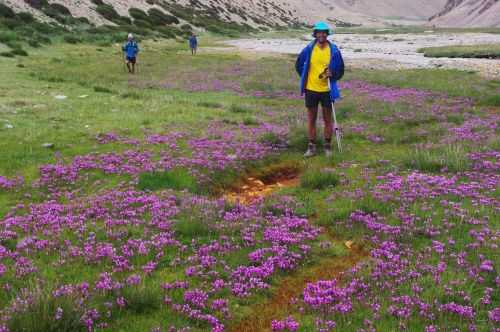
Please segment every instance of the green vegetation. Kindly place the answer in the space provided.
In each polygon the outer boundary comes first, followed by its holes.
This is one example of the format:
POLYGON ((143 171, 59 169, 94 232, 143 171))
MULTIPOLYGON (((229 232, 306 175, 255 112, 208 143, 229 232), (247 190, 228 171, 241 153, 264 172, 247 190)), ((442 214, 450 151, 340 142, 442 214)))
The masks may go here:
POLYGON ((441 57, 456 58, 479 58, 496 59, 500 59, 500 44, 487 44, 483 45, 466 45, 452 46, 436 47, 422 48, 417 51, 423 53, 425 57, 433 57, 437 58, 441 57))
POLYGON ((185 170, 179 169, 175 169, 173 170, 167 171, 160 173, 156 172, 152 173, 144 173, 139 177, 139 181, 138 188, 142 190, 149 190, 156 191, 154 190, 164 189, 187 190, 194 193, 199 192, 199 188, 194 177, 185 170))
POLYGON ((300 180, 300 184, 302 188, 314 190, 319 190, 338 185, 339 181, 338 175, 334 173, 333 169, 320 169, 322 170, 315 169, 311 169, 313 170, 308 170, 301 176, 300 180))
MULTIPOLYGON (((29 203, 45 200, 48 193, 31 185, 39 176, 39 166, 59 162, 67 165, 74 156, 123 153, 128 150, 149 151, 158 159, 165 150, 173 156, 191 156, 190 140, 198 138, 223 139, 223 135, 212 130, 214 125, 241 133, 242 124, 248 126, 247 137, 256 130, 255 141, 280 150, 267 159, 244 163, 238 168, 228 168, 209 175, 201 184, 196 178, 206 174, 193 174, 182 168, 142 173, 135 179, 128 175, 89 171, 85 179, 75 184, 78 198, 126 185, 148 192, 163 192, 177 203, 191 193, 201 194, 200 200, 209 199, 250 176, 267 184, 299 177, 301 185, 282 189, 266 199, 266 219, 280 209, 290 211, 323 228, 320 238, 311 245, 312 257, 299 266, 296 272, 280 272, 269 278, 270 288, 245 299, 236 299, 228 292, 231 309, 240 318, 249 316, 257 305, 271 302, 276 291, 289 284, 300 295, 304 284, 320 277, 331 278, 348 269, 357 262, 345 243, 351 239, 359 260, 364 258, 372 244, 366 240, 368 232, 362 225, 344 226, 355 211, 382 218, 390 225, 400 225, 395 213, 403 213, 396 202, 383 200, 367 192, 380 177, 392 173, 404 176, 417 170, 428 175, 459 178, 472 169, 468 153, 498 149, 498 140, 487 141, 480 147, 459 141, 451 145, 442 141, 450 128, 469 125, 471 118, 477 121, 487 119, 488 112, 470 104, 455 102, 454 96, 471 98, 474 104, 498 105, 499 82, 485 79, 475 74, 455 71, 428 70, 375 71, 363 70, 346 72, 345 80, 362 80, 390 87, 410 87, 447 94, 415 105, 404 100, 387 103, 344 89, 344 99, 337 107, 340 124, 344 131, 344 151, 330 159, 320 156, 305 160, 302 155, 307 144, 303 100, 271 95, 276 92, 296 93, 298 83, 292 57, 246 58, 226 52, 204 54, 198 57, 186 57, 186 45, 167 39, 141 41, 147 51, 142 55, 139 74, 132 76, 124 72, 121 51, 108 42, 124 40, 119 28, 101 27, 94 31, 105 31, 103 39, 93 39, 93 32, 81 33, 75 43, 63 37, 68 31, 41 33, 53 44, 32 51, 34 56, 0 57, 0 72, 7 73, 0 81, 0 176, 23 176, 26 184, 17 191, 0 191, 0 216, 4 217, 18 202, 29 203), (173 147, 170 143, 146 144, 145 139, 151 135, 168 135, 178 132, 185 134, 173 147), (97 142, 107 132, 121 139, 105 143, 97 142), (223 89, 209 82, 238 82, 223 89), (337 269, 321 275, 336 262, 344 263, 337 269), (261 97, 255 93, 264 89, 271 97, 261 97), (52 148, 43 147, 43 143, 55 143, 52 148), (289 132, 268 129, 285 127, 289 132), (431 113, 434 104, 439 112, 431 113), (272 202, 282 198, 275 207, 272 202)), ((208 247, 219 230, 214 227, 234 205, 225 202, 220 215, 212 216, 207 209, 188 209, 170 219, 166 217, 158 227, 170 227, 187 250, 176 258, 168 249, 158 260, 158 269, 136 286, 113 291, 124 297, 127 304, 124 308, 114 308, 106 331, 150 331, 159 325, 171 324, 179 327, 189 323, 180 315, 166 308, 160 284, 185 278, 186 270, 173 264, 175 259, 183 260, 191 254, 193 239, 208 247)), ((35 299, 28 312, 14 317, 9 323, 11 331, 80 331, 82 314, 74 303, 56 299, 48 292, 35 299), (61 320, 52 319, 58 307, 64 310, 61 320)), ((457 214, 448 220, 450 227, 443 236, 423 232, 420 223, 441 225, 445 208, 437 198, 436 204, 404 206, 413 210, 404 215, 415 216, 415 234, 402 234, 398 240, 420 249, 431 241, 447 241, 450 235, 457 240, 456 247, 466 247, 462 239, 468 236, 470 229, 457 214)), ((61 283, 76 284, 84 279, 93 282, 98 278, 101 266, 83 263, 70 271, 46 263, 42 272, 49 286, 61 283)), ((250 253, 243 243, 236 242, 227 248, 235 251, 223 256, 226 265, 235 266, 248 263, 250 253)), ((301 328, 306 331, 315 325, 312 316, 297 314, 294 307, 279 305, 275 319, 291 314, 301 318, 301 328)), ((138 227, 124 226, 110 235, 135 243, 146 216, 137 220, 138 227)), ((2 42, 25 47, 30 39, 18 29, 0 32, 2 42)), ((362 328, 366 317, 364 308, 355 308, 359 313, 337 323, 342 330, 362 328)), ((488 221, 493 215, 488 206, 474 206, 466 200, 459 201, 479 219, 488 221)), ((373 323, 378 331, 397 331, 400 321, 388 315, 373 323)), ((484 293, 467 284, 463 288, 472 295, 471 302, 478 304, 484 293)), ((450 326, 466 329, 470 321, 449 318, 450 326)), ((435 279, 410 280, 427 285, 423 297, 435 286, 435 279)), ((14 250, 21 239, 2 239, 2 246, 14 250)), ((0 294, 0 303, 4 304, 16 297, 7 291, 0 294)), ((444 286, 455 280, 448 270, 441 276, 444 286)), ((478 330, 487 330, 487 317, 478 319, 478 330)), ((134 21, 148 22, 142 13, 134 11, 134 21)), ((134 266, 143 266, 152 258, 145 254, 134 266)), ((193 324, 193 332, 207 331, 207 325, 193 324)), ((93 300, 96 307, 110 300, 104 296, 93 300)), ((102 227, 94 235, 100 240, 108 236, 102 227)), ((237 230, 228 230, 228 239, 238 238, 237 230)), ((205 43, 212 46, 217 39, 206 35, 205 43)), ((10 278, 17 287, 15 275, 10 272, 1 278, 10 278)), ((123 282, 125 272, 117 272, 113 277, 123 282)), ((423 331, 422 322, 415 319, 413 327, 423 331)), ((363 265, 360 273, 370 273, 370 268, 363 265)), ((50 257, 34 257, 37 264, 50 257)), ((248 225, 253 225, 256 218, 250 215, 248 225)), ((471 128, 472 135, 485 128, 471 128)), ((444 257, 437 254, 434 266, 444 257)), ((228 324, 234 327, 239 321, 231 320, 228 324)), ((406 283, 394 291, 403 292, 406 283)), ((449 295, 438 294, 445 302, 449 295)), ((221 269, 218 274, 224 277, 227 272, 221 269)), ((390 304, 381 302, 383 310, 390 304)), ((449 203, 457 204, 454 196, 449 203)), ((61 203, 71 198, 61 197, 61 203)))
POLYGON ((177 4, 168 4, 162 1, 157 4, 174 15, 169 14, 157 8, 150 8, 147 13, 137 8, 130 8, 129 13, 132 18, 119 15, 114 7, 99 0, 93 0, 98 14, 116 25, 93 26, 88 19, 83 17, 75 18, 64 5, 45 1, 34 1, 30 4, 58 23, 46 23, 38 21, 28 12, 16 13, 5 4, 0 3, 0 43, 6 44, 11 50, 1 50, 0 56, 9 57, 24 56, 28 53, 24 48, 31 47, 36 48, 61 39, 66 43, 75 44, 85 42, 105 46, 125 40, 126 32, 133 32, 138 39, 173 38, 179 37, 186 38, 191 32, 194 26, 203 27, 214 33, 235 36, 241 33, 256 31, 246 24, 229 23, 224 21, 218 13, 207 10, 194 9, 177 4), (183 24, 179 27, 179 17, 187 20, 190 24, 183 24))
POLYGON ((404 163, 406 167, 419 170, 426 172, 440 172, 444 170, 448 172, 464 172, 471 168, 470 162, 467 156, 467 152, 463 147, 450 145, 444 148, 430 150, 418 149, 409 154, 404 160, 404 163))

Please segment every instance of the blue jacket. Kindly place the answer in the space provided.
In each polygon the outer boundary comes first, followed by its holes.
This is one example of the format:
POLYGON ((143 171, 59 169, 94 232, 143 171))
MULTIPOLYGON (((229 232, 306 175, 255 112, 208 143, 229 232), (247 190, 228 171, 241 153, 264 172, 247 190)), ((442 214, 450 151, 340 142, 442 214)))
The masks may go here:
POLYGON ((132 40, 133 41, 128 41, 122 48, 124 53, 126 53, 126 57, 131 58, 135 58, 139 52, 139 48, 137 43, 136 42, 132 40))
POLYGON ((198 43, 197 38, 195 36, 191 36, 190 38, 189 36, 189 43, 191 48, 196 48, 198 43))
MULTIPOLYGON (((333 101, 341 98, 340 91, 337 85, 337 81, 341 79, 344 73, 344 62, 340 51, 335 44, 328 41, 331 51, 331 58, 329 68, 333 75, 330 79, 330 96, 333 101)), ((310 63, 313 49, 316 43, 316 39, 303 49, 299 55, 296 62, 296 71, 301 77, 300 83, 301 93, 304 94, 308 78, 310 63)))

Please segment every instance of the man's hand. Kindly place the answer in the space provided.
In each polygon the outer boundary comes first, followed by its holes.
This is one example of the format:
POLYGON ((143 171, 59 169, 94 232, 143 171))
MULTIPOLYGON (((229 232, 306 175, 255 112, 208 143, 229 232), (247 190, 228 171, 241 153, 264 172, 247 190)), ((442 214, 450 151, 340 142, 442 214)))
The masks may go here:
POLYGON ((320 79, 324 79, 331 78, 333 75, 329 68, 325 68, 325 69, 319 76, 320 79))

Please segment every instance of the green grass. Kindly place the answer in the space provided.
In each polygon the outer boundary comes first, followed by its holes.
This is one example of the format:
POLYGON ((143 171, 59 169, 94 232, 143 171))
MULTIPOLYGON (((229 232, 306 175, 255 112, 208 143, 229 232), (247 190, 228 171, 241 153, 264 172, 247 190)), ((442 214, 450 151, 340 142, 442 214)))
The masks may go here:
POLYGON ((198 106, 208 108, 215 108, 215 109, 219 108, 223 108, 223 105, 220 103, 214 102, 205 101, 197 103, 198 106))
POLYGON ((248 113, 252 113, 252 110, 248 107, 244 105, 242 105, 232 104, 229 110, 233 113, 240 113, 244 114, 248 113))
POLYGON ((454 146, 451 145, 444 148, 431 150, 417 149, 407 155, 403 162, 406 167, 426 172, 439 172, 443 171, 452 172, 463 172, 469 169, 471 165, 470 161, 467 157, 467 150, 458 145, 454 146))
POLYGON ((110 89, 105 87, 98 86, 94 86, 94 88, 93 88, 95 92, 102 93, 112 93, 114 92, 110 89))
POLYGON ((433 57, 438 58, 442 57, 455 58, 475 58, 500 59, 500 44, 484 44, 482 45, 464 45, 450 46, 436 47, 422 48, 417 51, 420 53, 424 53, 424 57, 433 57))
POLYGON ((20 314, 14 314, 12 319, 9 321, 8 326, 11 331, 36 332, 83 332, 87 330, 80 320, 83 312, 77 309, 75 303, 71 303, 71 301, 63 298, 56 299, 49 294, 41 294, 37 293, 34 298, 26 313, 20 314), (63 310, 61 318, 58 320, 53 319, 56 313, 57 307, 63 310))
POLYGON ((324 189, 330 187, 336 187, 339 183, 339 179, 338 175, 333 172, 333 170, 326 170, 308 170, 301 176, 300 180, 300 184, 302 188, 314 190, 319 190, 324 189))
POLYGON ((163 299, 161 293, 154 288, 149 285, 149 287, 143 284, 133 287, 125 287, 123 290, 121 295, 125 298, 126 303, 125 310, 133 314, 144 315, 153 312, 157 310, 161 307, 163 299))
POLYGON ((157 190, 164 189, 187 190, 194 193, 199 192, 200 189, 194 177, 185 170, 181 169, 176 169, 168 171, 162 172, 144 173, 140 175, 139 179, 138 188, 141 190, 150 190, 152 191, 157 190))

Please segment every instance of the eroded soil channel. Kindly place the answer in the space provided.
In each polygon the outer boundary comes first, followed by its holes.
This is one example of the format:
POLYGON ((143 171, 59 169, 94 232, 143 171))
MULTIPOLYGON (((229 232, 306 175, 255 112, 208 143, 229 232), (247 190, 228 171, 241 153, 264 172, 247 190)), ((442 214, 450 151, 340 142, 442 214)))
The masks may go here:
MULTIPOLYGON (((271 324, 273 319, 280 319, 297 312, 297 306, 294 302, 302 297, 302 292, 306 285, 321 280, 330 280, 335 278, 341 282, 343 274, 358 263, 367 258, 368 252, 363 246, 352 241, 347 241, 337 238, 330 230, 323 228, 323 233, 333 245, 339 245, 345 248, 346 254, 341 256, 313 257, 311 262, 307 263, 301 268, 290 275, 282 278, 273 288, 271 297, 265 301, 251 306, 248 311, 246 318, 229 326, 228 331, 235 332, 254 332, 271 331, 271 324)), ((242 180, 240 185, 225 193, 224 198, 232 202, 238 202, 242 204, 249 204, 257 200, 262 199, 282 189, 300 186, 300 168, 281 168, 273 173, 267 173, 263 175, 247 177, 242 180)))
POLYGON ((249 204, 257 200, 264 198, 277 191, 286 188, 292 188, 298 186, 300 182, 300 170, 298 167, 290 166, 282 167, 278 166, 255 176, 250 176, 242 179, 240 184, 232 189, 224 193, 223 197, 227 200, 234 203, 238 202, 242 204, 249 204))

